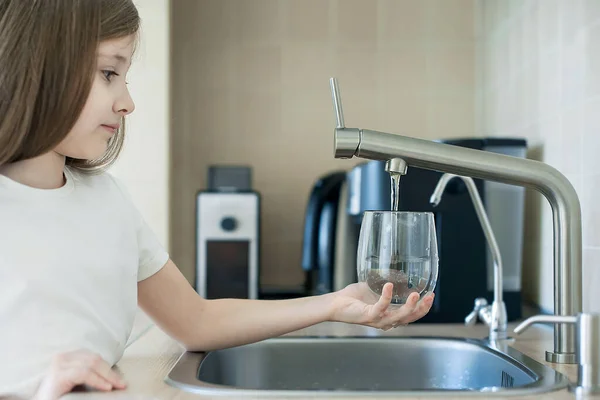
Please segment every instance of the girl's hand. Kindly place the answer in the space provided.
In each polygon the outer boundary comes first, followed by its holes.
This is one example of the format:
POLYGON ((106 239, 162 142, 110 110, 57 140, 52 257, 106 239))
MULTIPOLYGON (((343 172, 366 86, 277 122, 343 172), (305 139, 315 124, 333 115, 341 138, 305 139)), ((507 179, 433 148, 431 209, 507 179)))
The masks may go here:
POLYGON ((117 373, 111 369, 111 366, 98 355, 86 350, 77 351, 60 354, 54 357, 48 373, 40 385, 34 399, 37 400, 54 400, 69 392, 77 385, 86 385, 90 387, 104 391, 109 391, 113 389, 123 389, 127 386, 117 373))
POLYGON ((429 293, 420 302, 418 293, 412 293, 403 306, 391 306, 393 283, 386 283, 383 288, 382 295, 378 299, 365 282, 352 284, 334 293, 332 320, 342 322, 364 325, 381 329, 385 331, 400 325, 406 325, 423 317, 428 313, 433 303, 434 293, 429 293))

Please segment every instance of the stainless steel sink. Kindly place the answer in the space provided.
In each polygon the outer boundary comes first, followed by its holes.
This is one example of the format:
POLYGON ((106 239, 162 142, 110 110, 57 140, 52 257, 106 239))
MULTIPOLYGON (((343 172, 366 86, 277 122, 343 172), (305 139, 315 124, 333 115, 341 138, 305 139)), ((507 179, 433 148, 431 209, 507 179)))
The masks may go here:
POLYGON ((205 353, 185 352, 165 379, 168 384, 190 392, 237 396, 246 394, 263 396, 361 396, 458 394, 462 395, 519 395, 545 392, 568 387, 567 377, 506 345, 502 352, 488 346, 486 341, 471 339, 419 337, 325 337, 281 337, 248 345, 205 353))

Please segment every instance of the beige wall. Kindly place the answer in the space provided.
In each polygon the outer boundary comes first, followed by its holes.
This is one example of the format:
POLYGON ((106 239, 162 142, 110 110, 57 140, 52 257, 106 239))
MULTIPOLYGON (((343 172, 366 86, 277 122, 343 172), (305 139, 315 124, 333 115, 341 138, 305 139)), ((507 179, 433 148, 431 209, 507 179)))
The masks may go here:
POLYGON ((136 110, 128 118, 125 146, 122 155, 110 171, 123 180, 138 208, 163 245, 169 249, 169 134, 169 59, 170 55, 169 26, 169 0, 135 0, 142 22, 141 41, 127 77, 131 94, 136 105, 136 110))
POLYGON ((211 164, 247 164, 253 167, 254 186, 263 196, 261 281, 265 284, 292 285, 302 283, 304 278, 300 265, 300 255, 304 213, 311 187, 319 176, 333 170, 351 168, 357 161, 334 160, 332 147, 334 122, 328 79, 336 75, 340 84, 347 126, 395 132, 422 138, 442 138, 475 135, 475 69, 474 0, 415 1, 385 0, 288 0, 172 0, 172 104, 171 240, 172 256, 191 283, 195 275, 194 221, 196 192, 205 187, 206 167, 211 164))
MULTIPOLYGON (((478 30, 478 87, 477 130, 485 135, 522 136, 527 138, 532 149, 530 157, 539 159, 555 167, 568 177, 578 192, 582 207, 583 223, 583 309, 600 311, 600 213, 596 204, 600 196, 600 136, 598 130, 600 123, 600 0, 542 0, 526 1, 478 0, 476 15, 478 30)), ((523 283, 523 288, 529 298, 549 311, 553 311, 553 286, 552 219, 550 205, 536 193, 528 191, 526 237, 523 283)))
MULTIPOLYGON (((142 213, 191 282, 194 276, 194 196, 205 184, 206 166, 212 163, 246 163, 254 167, 255 186, 263 195, 263 283, 294 284, 303 281, 299 266, 303 212, 311 186, 318 176, 334 169, 348 169, 356 162, 332 159, 333 118, 327 78, 337 76, 340 81, 347 125, 387 131, 428 138, 493 135, 528 137, 531 157, 544 160, 565 173, 580 194, 584 220, 584 309, 598 308, 600 298, 590 289, 600 287, 600 232, 596 227, 600 218, 592 203, 600 194, 600 165, 595 156, 600 143, 596 130, 600 108, 600 37, 600 1, 540 0, 521 2, 498 0, 345 1, 321 0, 173 0, 169 11, 169 0, 138 0, 143 23, 142 43, 128 78, 137 109, 130 119, 125 152, 112 172, 124 179, 142 213), (172 96, 169 92, 170 46, 172 50, 172 96)), ((548 204, 538 195, 528 191, 525 259, 523 283, 526 296, 552 310, 552 223, 548 204)))

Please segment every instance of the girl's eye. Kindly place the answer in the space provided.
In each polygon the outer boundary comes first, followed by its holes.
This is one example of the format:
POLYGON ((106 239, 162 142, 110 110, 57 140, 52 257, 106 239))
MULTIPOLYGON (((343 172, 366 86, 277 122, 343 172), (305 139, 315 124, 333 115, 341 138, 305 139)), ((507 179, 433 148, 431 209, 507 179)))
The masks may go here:
POLYGON ((109 70, 103 70, 102 72, 106 80, 110 82, 113 76, 120 76, 115 71, 109 70))

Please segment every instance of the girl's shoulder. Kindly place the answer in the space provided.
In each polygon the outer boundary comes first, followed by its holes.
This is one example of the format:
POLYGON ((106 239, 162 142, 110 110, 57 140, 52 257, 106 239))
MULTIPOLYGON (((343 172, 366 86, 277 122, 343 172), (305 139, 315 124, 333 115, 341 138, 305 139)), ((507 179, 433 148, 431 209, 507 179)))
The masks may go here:
POLYGON ((123 196, 125 200, 129 200, 128 192, 124 182, 113 174, 107 171, 105 171, 94 173, 89 173, 67 166, 65 169, 65 173, 67 180, 71 179, 75 187, 84 188, 87 190, 98 191, 104 194, 113 193, 119 196, 123 196))
MULTIPOLYGON (((138 212, 131 196, 123 180, 115 175, 107 171, 92 174, 72 168, 69 168, 65 170, 65 175, 72 180, 75 191, 80 193, 75 196, 79 199, 91 199, 91 202, 100 202, 106 207, 124 210, 126 213, 134 216, 134 223, 138 225, 138 212)), ((87 205, 91 203, 86 201, 87 205)))
POLYGON ((91 187, 95 187, 118 186, 122 184, 118 178, 117 178, 111 173, 107 171, 97 172, 86 172, 70 166, 65 166, 65 175, 67 179, 72 179, 75 184, 91 187))

